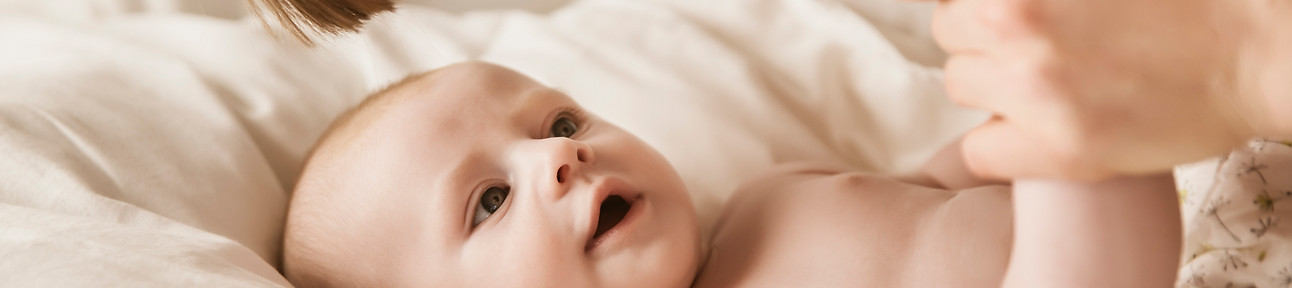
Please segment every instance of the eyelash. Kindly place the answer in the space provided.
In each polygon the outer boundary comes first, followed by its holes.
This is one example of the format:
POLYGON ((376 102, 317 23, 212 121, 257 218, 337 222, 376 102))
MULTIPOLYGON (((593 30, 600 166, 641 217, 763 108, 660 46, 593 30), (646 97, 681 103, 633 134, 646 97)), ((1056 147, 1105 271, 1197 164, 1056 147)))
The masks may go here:
POLYGON ((504 210, 504 208, 510 204, 510 193, 511 187, 501 182, 496 182, 481 186, 476 192, 471 194, 473 200, 469 202, 469 209, 470 213, 467 218, 471 222, 469 227, 473 230, 485 221, 504 210), (474 219, 479 211, 476 209, 481 209, 482 199, 491 188, 501 188, 506 192, 501 203, 495 211, 490 213, 478 222, 474 219))
POLYGON ((553 116, 550 121, 545 123, 544 129, 549 129, 542 133, 543 138, 553 137, 547 132, 550 132, 550 128, 561 118, 568 118, 578 126, 578 131, 570 137, 572 137, 581 134, 587 130, 587 124, 583 110, 571 107, 564 107, 559 109, 559 111, 554 118, 553 116))

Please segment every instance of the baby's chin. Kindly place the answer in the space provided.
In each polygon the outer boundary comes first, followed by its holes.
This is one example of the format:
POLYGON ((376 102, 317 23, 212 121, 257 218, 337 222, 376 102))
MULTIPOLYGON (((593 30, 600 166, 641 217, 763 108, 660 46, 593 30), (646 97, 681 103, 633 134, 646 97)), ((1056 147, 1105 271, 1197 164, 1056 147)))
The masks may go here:
POLYGON ((610 236, 603 244, 588 251, 588 256, 595 261, 595 270, 601 287, 686 287, 692 282, 704 257, 704 247, 701 243, 699 226, 688 197, 684 189, 671 192, 684 195, 660 195, 648 196, 632 204, 637 211, 629 211, 620 224, 605 233, 620 233, 610 236))

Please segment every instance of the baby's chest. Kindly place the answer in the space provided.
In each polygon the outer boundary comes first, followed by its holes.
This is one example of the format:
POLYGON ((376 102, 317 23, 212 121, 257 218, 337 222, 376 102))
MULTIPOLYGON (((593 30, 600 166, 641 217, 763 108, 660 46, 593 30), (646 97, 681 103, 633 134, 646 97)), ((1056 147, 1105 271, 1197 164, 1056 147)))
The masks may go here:
MULTIPOLYGON (((942 287, 939 279, 961 279, 955 287, 969 287, 998 284, 1008 255, 1010 218, 983 214, 977 209, 947 206, 955 194, 878 179, 847 179, 833 178, 775 187, 768 191, 752 191, 751 199, 735 202, 740 207, 729 207, 711 242, 710 256, 696 286, 785 287, 942 287), (959 229, 946 226, 967 224, 979 226, 974 229, 959 229), (996 275, 991 277, 958 275, 964 273, 996 275), (970 249, 965 244, 978 245, 970 249)), ((1009 202, 999 206, 1007 212, 1009 202)))

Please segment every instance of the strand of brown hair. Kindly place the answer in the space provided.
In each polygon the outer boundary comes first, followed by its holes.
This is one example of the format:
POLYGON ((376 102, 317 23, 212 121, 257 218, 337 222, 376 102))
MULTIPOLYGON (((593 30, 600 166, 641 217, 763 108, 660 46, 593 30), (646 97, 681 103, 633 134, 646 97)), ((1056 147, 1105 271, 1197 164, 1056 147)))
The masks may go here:
POLYGON ((258 17, 267 30, 274 30, 270 23, 274 20, 289 32, 298 40, 308 46, 313 46, 316 37, 323 36, 332 36, 359 31, 365 22, 371 19, 374 15, 393 10, 395 5, 392 0, 246 0, 254 14, 258 17))

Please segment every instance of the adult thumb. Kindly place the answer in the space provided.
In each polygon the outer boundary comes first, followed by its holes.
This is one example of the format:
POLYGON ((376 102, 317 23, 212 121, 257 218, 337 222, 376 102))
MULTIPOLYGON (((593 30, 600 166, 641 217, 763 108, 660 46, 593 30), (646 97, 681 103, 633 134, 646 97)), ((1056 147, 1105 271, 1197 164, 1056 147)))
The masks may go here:
POLYGON ((1017 178, 1068 178, 1060 175, 1055 157, 1047 151, 1041 141, 1037 141, 1016 126, 998 117, 994 117, 985 123, 973 129, 965 136, 961 147, 966 165, 974 174, 984 178, 1006 180, 1017 178))

